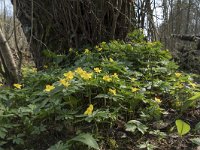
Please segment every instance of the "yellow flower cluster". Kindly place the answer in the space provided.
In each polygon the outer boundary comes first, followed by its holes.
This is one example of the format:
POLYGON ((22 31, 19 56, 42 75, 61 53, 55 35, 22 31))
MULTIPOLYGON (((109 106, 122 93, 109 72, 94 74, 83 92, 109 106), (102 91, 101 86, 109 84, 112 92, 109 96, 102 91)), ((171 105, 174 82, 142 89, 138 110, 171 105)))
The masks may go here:
POLYGON ((81 76, 81 78, 85 79, 83 80, 88 80, 92 78, 92 73, 89 73, 84 70, 83 69, 79 67, 80 68, 78 68, 74 71, 81 76))
POLYGON ((109 88, 109 93, 114 94, 112 95, 116 95, 116 89, 113 89, 109 88))
POLYGON ((103 75, 103 80, 109 82, 113 81, 112 80, 112 79, 109 75, 105 75, 104 77, 103 75))
POLYGON ((14 87, 18 89, 21 89, 22 85, 20 84, 13 84, 14 87))
POLYGON ((1 84, 0 82, 0 87, 3 86, 2 82, 1 84))
POLYGON ((93 105, 91 103, 84 113, 84 115, 91 115, 93 111, 93 105))
POLYGON ((46 87, 44 91, 47 92, 49 92, 53 90, 54 89, 56 88, 52 85, 46 85, 46 87))
POLYGON ((94 67, 94 70, 96 73, 100 73, 102 70, 100 68, 96 67, 95 69, 94 67))

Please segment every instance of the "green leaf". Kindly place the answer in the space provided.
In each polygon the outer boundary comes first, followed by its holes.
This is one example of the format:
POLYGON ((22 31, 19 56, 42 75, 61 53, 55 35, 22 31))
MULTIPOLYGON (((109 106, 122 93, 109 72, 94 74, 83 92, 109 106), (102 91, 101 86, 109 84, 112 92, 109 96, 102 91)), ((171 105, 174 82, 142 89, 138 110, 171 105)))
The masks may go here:
POLYGON ((186 134, 190 131, 190 125, 181 120, 176 120, 176 125, 178 132, 179 135, 182 136, 186 134))
POLYGON ((47 149, 48 150, 69 150, 69 146, 66 142, 65 144, 60 141, 59 142, 47 149))
POLYGON ((195 129, 196 131, 200 131, 200 122, 195 125, 195 129))
POLYGON ((71 139, 70 141, 76 141, 81 142, 89 146, 90 147, 95 148, 93 149, 99 150, 100 149, 96 141, 92 136, 91 134, 87 133, 83 133, 81 134, 80 134, 77 136, 71 139))
POLYGON ((129 120, 125 126, 126 127, 126 131, 135 132, 136 127, 143 135, 147 130, 149 128, 147 127, 139 121, 135 120, 130 120, 130 122, 129 120))
POLYGON ((199 147, 200 145, 200 138, 194 138, 189 140, 193 142, 193 143, 198 145, 199 147))
POLYGON ((200 92, 196 92, 198 93, 195 93, 195 95, 188 99, 191 100, 195 100, 200 99, 200 92))
POLYGON ((7 131, 5 128, 1 127, 0 130, 0 138, 4 139, 6 135, 7 131))

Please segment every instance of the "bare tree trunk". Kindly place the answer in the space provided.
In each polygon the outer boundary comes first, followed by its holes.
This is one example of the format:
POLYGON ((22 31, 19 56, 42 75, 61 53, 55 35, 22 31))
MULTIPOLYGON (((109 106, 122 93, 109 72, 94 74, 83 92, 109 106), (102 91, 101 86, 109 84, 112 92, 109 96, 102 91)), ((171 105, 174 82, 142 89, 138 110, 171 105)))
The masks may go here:
POLYGON ((186 20, 185 34, 188 34, 189 32, 189 26, 190 20, 189 22, 190 18, 190 14, 192 2, 193 1, 189 0, 187 11, 187 18, 186 16, 187 20, 186 18, 187 22, 186 20))
POLYGON ((8 76, 9 76, 9 80, 8 83, 9 81, 8 85, 9 84, 17 83, 19 80, 17 66, 14 60, 14 58, 12 54, 11 50, 7 42, 1 29, 0 30, 0 53, 2 60, 3 58, 2 62, 4 62, 5 66, 4 65, 5 75, 8 76), (6 71, 7 69, 7 73, 6 71))

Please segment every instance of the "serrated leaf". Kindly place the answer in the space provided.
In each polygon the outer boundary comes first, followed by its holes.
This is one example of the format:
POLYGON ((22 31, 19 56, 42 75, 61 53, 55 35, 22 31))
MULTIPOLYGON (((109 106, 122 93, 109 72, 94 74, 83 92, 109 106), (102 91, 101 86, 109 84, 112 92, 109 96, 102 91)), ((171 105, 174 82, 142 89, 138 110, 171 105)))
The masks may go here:
POLYGON ((199 147, 200 145, 200 138, 194 138, 189 140, 193 142, 193 143, 198 145, 199 147))
POLYGON ((80 134, 77 136, 71 139, 70 141, 76 141, 81 142, 89 146, 90 147, 95 148, 93 149, 99 150, 100 149, 96 141, 92 136, 91 134, 87 133, 83 133, 81 134, 80 134))
POLYGON ((190 125, 181 120, 176 120, 176 125, 178 132, 179 135, 182 136, 186 134, 190 131, 190 125))

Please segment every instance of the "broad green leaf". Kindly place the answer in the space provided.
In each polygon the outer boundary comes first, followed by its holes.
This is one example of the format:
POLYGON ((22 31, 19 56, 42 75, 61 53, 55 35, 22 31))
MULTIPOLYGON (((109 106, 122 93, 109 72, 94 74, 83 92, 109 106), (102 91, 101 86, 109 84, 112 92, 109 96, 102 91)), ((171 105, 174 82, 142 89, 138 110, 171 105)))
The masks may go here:
POLYGON ((181 120, 176 120, 176 125, 178 132, 179 135, 182 136, 186 134, 190 131, 190 125, 181 120))
POLYGON ((136 129, 137 128, 135 124, 128 123, 125 125, 126 129, 124 130, 134 133, 136 129))
POLYGON ((194 138, 189 140, 193 142, 193 143, 198 145, 199 147, 200 145, 200 138, 194 138))
POLYGON ((89 146, 90 147, 95 148, 93 149, 99 150, 100 149, 96 141, 92 136, 91 134, 87 133, 83 133, 81 134, 80 134, 77 136, 71 139, 70 141, 78 141, 83 143, 89 146))
POLYGON ((135 132, 136 127, 143 135, 147 130, 148 128, 143 124, 139 121, 135 120, 130 120, 130 122, 129 120, 125 126, 126 127, 126 131, 135 132))

